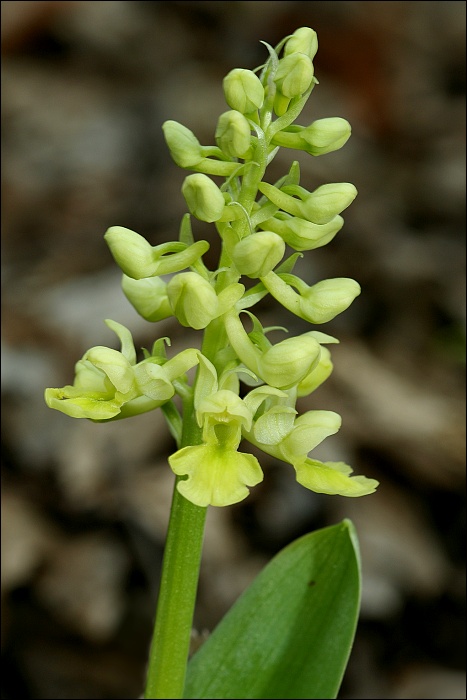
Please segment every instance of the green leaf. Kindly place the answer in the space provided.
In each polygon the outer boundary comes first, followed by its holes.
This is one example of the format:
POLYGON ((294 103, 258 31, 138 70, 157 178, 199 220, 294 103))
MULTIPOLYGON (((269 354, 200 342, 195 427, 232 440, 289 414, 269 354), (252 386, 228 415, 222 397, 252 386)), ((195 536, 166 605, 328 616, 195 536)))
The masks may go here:
POLYGON ((237 601, 189 663, 184 698, 238 699, 275 698, 298 698, 317 699, 336 698, 349 657, 357 624, 360 601, 360 563, 357 537, 353 524, 347 519, 340 523, 306 535, 293 542, 274 557, 237 601))

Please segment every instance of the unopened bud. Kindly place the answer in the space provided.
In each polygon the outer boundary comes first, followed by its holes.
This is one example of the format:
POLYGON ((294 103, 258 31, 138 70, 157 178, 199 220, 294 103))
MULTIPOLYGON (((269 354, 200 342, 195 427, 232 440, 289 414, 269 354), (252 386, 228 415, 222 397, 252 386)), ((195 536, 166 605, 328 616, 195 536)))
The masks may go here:
POLYGON ((136 279, 148 277, 154 273, 155 264, 154 259, 153 248, 147 240, 139 234, 129 229, 119 226, 113 226, 108 229, 104 236, 105 239, 115 260, 125 274, 136 279))
POLYGON ((212 286, 196 272, 186 272, 175 275, 167 285, 167 295, 174 314, 183 326, 193 328, 197 330, 205 328, 218 314, 218 298, 212 286))
POLYGON ((318 49, 318 40, 316 32, 312 29, 308 27, 301 27, 295 31, 291 37, 287 41, 284 48, 284 56, 299 52, 305 54, 312 60, 316 54, 318 49))
POLYGON ((317 324, 324 323, 331 320, 336 316, 348 308, 354 300, 361 292, 360 286, 355 280, 347 278, 336 278, 323 280, 311 286, 302 296, 302 305, 303 317, 317 324))
POLYGON ((227 103, 232 109, 237 110, 243 114, 248 114, 254 112, 262 106, 264 99, 264 89, 262 83, 255 73, 250 70, 237 68, 229 72, 223 81, 224 94, 227 103))
POLYGON ((347 141, 351 134, 351 127, 348 121, 339 117, 318 119, 307 127, 295 125, 290 126, 276 133, 271 141, 275 145, 304 151, 314 156, 321 155, 335 151, 341 148, 347 141))
POLYGON ((232 259, 240 274, 253 278, 259 278, 264 276, 273 269, 283 258, 285 251, 285 244, 283 239, 278 235, 271 231, 260 231, 251 234, 236 244, 232 254, 232 259))
POLYGON ((357 190, 353 184, 349 183, 329 183, 319 187, 307 197, 302 209, 307 219, 317 224, 326 224, 339 214, 351 204, 357 195, 357 190))
POLYGON ((357 191, 354 185, 350 183, 330 183, 321 186, 311 193, 297 185, 289 185, 280 189, 268 183, 261 182, 257 188, 272 202, 282 210, 300 218, 305 219, 316 224, 326 224, 350 205, 357 195, 357 191))
POLYGON ((164 136, 174 162, 180 167, 185 168, 193 167, 202 160, 202 155, 201 146, 195 135, 187 128, 181 124, 172 120, 167 120, 162 126, 164 136))
POLYGON ((348 121, 339 117, 332 117, 317 120, 300 132, 300 137, 308 144, 307 152, 315 156, 321 155, 335 151, 341 148, 347 141, 351 134, 351 127, 348 121))
POLYGON ((251 130, 248 121, 241 112, 233 109, 222 114, 219 118, 215 134, 216 142, 219 147, 227 156, 237 158, 243 158, 250 147, 251 139, 251 130))
POLYGON ((225 202, 224 196, 218 186, 205 174, 196 173, 186 177, 182 186, 182 192, 190 211, 197 219, 211 223, 219 220, 224 210, 225 202))
POLYGON ((318 363, 321 351, 321 347, 315 339, 305 335, 286 339, 268 349, 262 356, 260 364, 260 376, 271 386, 281 389, 286 389, 295 385, 304 379, 318 363))
POLYGON ((280 59, 276 73, 274 77, 274 81, 281 94, 288 98, 292 98, 301 96, 308 90, 311 85, 313 80, 314 70, 311 59, 305 54, 299 52, 297 53, 292 53, 280 59))

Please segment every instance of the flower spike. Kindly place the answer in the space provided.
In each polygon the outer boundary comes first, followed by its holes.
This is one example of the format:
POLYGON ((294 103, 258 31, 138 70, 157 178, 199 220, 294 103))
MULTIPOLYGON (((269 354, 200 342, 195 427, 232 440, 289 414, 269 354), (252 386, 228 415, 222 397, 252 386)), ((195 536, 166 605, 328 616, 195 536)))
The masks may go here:
POLYGON ((130 331, 116 321, 105 321, 120 339, 120 350, 100 346, 92 347, 76 364, 73 385, 45 390, 47 405, 72 417, 104 422, 129 417, 161 407, 178 448, 169 459, 180 494, 197 506, 226 506, 242 501, 264 476, 256 455, 239 451, 240 441, 293 466, 298 483, 319 493, 359 496, 374 492, 377 481, 353 475, 350 467, 342 462, 319 462, 308 455, 321 441, 340 430, 341 417, 331 410, 314 410, 299 414, 297 400, 317 390, 334 369, 328 345, 338 340, 313 328, 272 344, 269 332, 288 329, 275 325, 266 329, 250 309, 269 296, 303 321, 315 325, 329 322, 348 308, 361 291, 358 282, 349 278, 324 279, 309 285, 293 272, 296 261, 307 253, 332 241, 345 222, 341 215, 358 194, 354 185, 348 182, 324 183, 310 192, 300 182, 300 165, 296 160, 274 184, 268 184, 266 170, 281 148, 295 149, 313 156, 326 155, 344 146, 351 134, 350 122, 340 117, 321 118, 305 126, 296 123, 317 84, 313 62, 319 46, 316 31, 304 25, 275 45, 262 42, 268 53, 263 64, 254 70, 235 68, 224 77, 222 86, 228 109, 219 115, 210 145, 203 145, 191 130, 175 120, 164 121, 162 131, 172 159, 186 173, 181 189, 188 210, 182 219, 177 240, 151 245, 143 236, 127 228, 112 225, 103 236, 122 273, 122 291, 130 303, 145 321, 178 323, 184 333, 201 332, 202 340, 170 357, 167 352, 168 338, 158 338, 139 362, 130 331), (203 259, 211 246, 192 229, 192 221, 213 224, 219 237, 220 253, 217 269, 212 268, 212 251, 203 259), (253 327, 248 333, 239 314, 247 313, 253 327))

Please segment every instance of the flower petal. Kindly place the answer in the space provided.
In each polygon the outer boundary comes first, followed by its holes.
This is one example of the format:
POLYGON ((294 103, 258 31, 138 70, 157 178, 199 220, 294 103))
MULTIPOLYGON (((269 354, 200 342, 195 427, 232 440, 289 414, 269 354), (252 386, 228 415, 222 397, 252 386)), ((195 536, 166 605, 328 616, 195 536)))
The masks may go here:
POLYGON ((186 446, 169 457, 169 464, 176 475, 188 475, 188 480, 178 482, 177 488, 182 495, 196 505, 203 507, 210 505, 217 506, 226 506, 239 502, 248 496, 249 492, 248 486, 254 486, 263 480, 263 474, 257 459, 252 455, 223 449, 217 445, 186 446))
POLYGON ((292 463, 299 457, 304 457, 313 449, 325 439, 331 435, 337 433, 341 425, 341 417, 336 413, 332 411, 322 410, 312 410, 296 418, 293 429, 283 440, 280 446, 281 451, 286 459, 292 463))
POLYGON ((357 497, 367 495, 373 493, 376 489, 379 483, 377 480, 361 476, 349 476, 352 472, 351 467, 342 462, 325 462, 325 463, 307 458, 307 459, 299 463, 293 465, 296 471, 296 477, 298 482, 307 488, 318 493, 324 493, 330 495, 340 495, 350 497, 357 497))
POLYGON ((119 414, 121 406, 123 402, 115 399, 108 399, 106 393, 92 392, 87 392, 83 394, 82 390, 71 386, 67 386, 60 389, 48 388, 45 392, 45 401, 49 407, 60 411, 71 417, 78 418, 87 418, 93 420, 105 420, 113 417, 119 414))

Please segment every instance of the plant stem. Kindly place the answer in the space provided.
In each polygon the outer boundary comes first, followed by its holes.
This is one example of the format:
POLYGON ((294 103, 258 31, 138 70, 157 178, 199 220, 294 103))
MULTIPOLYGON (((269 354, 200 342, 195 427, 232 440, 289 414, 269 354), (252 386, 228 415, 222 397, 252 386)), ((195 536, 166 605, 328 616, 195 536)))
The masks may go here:
MULTIPOLYGON (((181 495, 175 487, 181 477, 177 477, 174 490, 165 548, 154 632, 150 652, 146 688, 144 698, 149 699, 181 699, 183 696, 193 617, 197 590, 207 508, 196 506, 181 495)), ((185 404, 181 446, 197 444, 201 444, 201 433, 196 423, 191 401, 185 404)))

